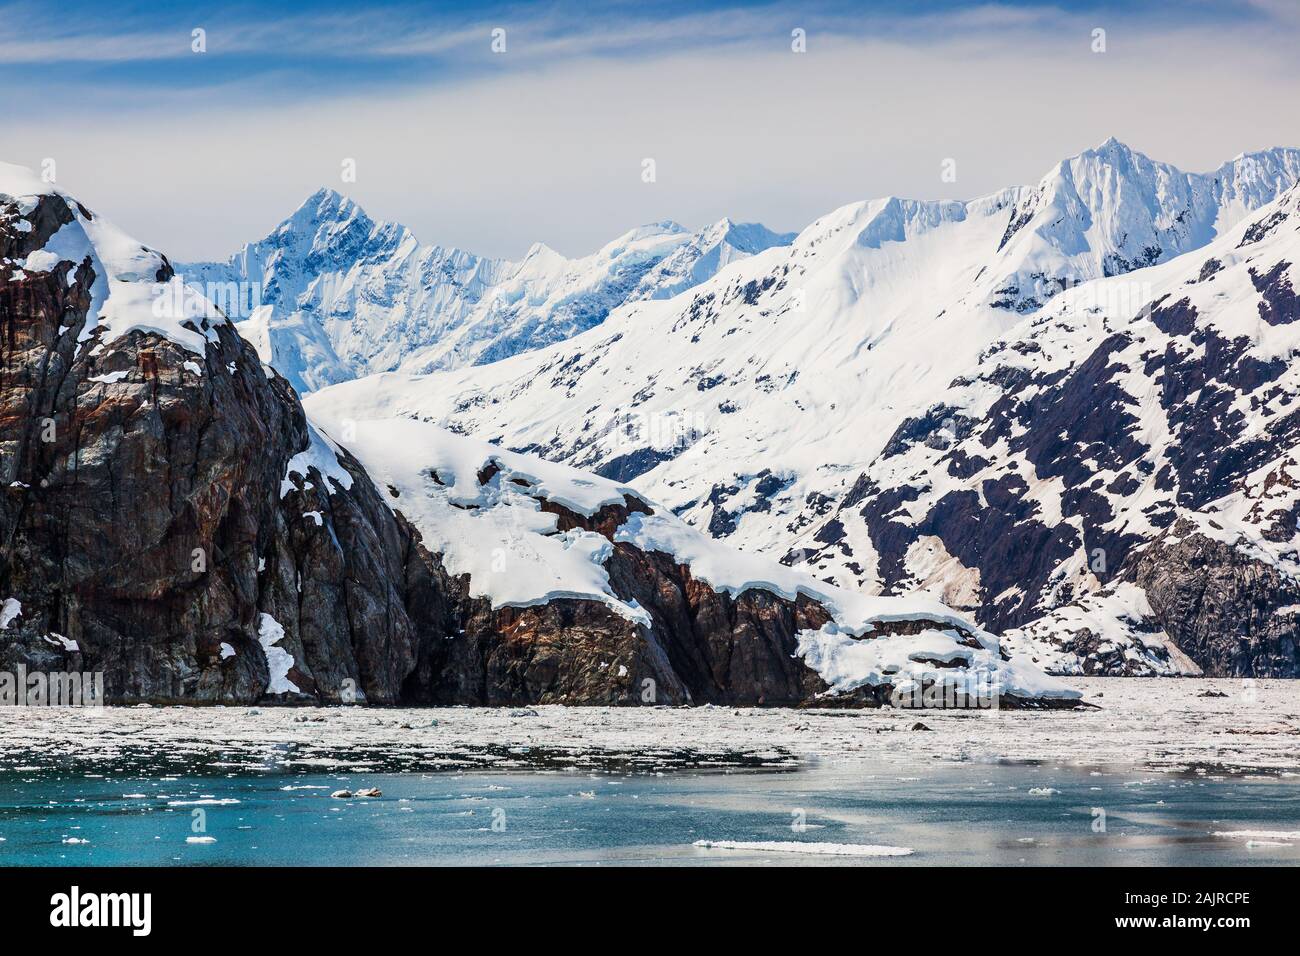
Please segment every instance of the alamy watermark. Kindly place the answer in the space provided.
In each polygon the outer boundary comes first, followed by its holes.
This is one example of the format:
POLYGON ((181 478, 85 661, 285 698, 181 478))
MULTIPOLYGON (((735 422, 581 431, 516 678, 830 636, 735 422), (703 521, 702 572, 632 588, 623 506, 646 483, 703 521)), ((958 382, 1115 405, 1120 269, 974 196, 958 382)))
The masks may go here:
POLYGON ((178 273, 172 282, 160 284, 154 287, 153 314, 157 317, 169 316, 191 318, 202 318, 208 316, 210 307, 215 307, 229 319, 248 319, 262 304, 263 285, 259 282, 237 281, 220 281, 190 282, 178 273))
POLYGON ((25 665, 18 664, 16 671, 0 671, 0 706, 27 707, 65 707, 102 708, 104 704, 104 689, 103 672, 56 672, 28 671, 25 665))
POLYGON ((995 711, 1000 708, 1003 691, 1001 681, 982 673, 946 676, 939 680, 915 681, 895 687, 890 691, 890 704, 901 709, 934 709, 995 711))

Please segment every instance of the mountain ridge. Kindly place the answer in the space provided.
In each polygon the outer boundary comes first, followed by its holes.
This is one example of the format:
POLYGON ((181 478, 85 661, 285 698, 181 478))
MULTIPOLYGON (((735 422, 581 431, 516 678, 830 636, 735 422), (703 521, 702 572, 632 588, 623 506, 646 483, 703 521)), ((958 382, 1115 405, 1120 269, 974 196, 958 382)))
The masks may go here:
POLYGON ((408 365, 428 369, 477 364, 567 337, 603 321, 609 310, 625 301, 666 296, 702 281, 727 262, 792 238, 756 224, 737 224, 725 219, 693 232, 668 219, 631 228, 588 256, 571 259, 536 241, 519 262, 484 257, 453 247, 422 244, 406 226, 371 219, 359 205, 337 190, 321 187, 263 239, 248 244, 224 262, 178 263, 186 280, 201 286, 238 288, 237 308, 244 336, 258 343, 263 360, 277 365, 301 394, 374 371, 387 371, 408 365))
POLYGON ((311 420, 287 380, 263 361, 220 309, 181 279, 166 256, 135 241, 76 201, 22 171, 0 166, 0 321, 4 332, 0 387, 0 665, 10 673, 97 672, 108 702, 504 704, 724 704, 886 706, 938 687, 979 695, 983 706, 1073 707, 1079 692, 1001 653, 998 641, 933 600, 871 597, 826 586, 805 574, 734 551, 697 533, 630 488, 413 421, 311 420))
MULTIPOLYGON (((629 302, 596 328, 564 342, 484 366, 423 376, 390 373, 336 386, 326 394, 364 417, 407 416, 445 422, 450 428, 635 483, 693 525, 748 550, 776 553, 842 583, 862 587, 901 587, 900 579, 877 579, 872 535, 853 506, 863 503, 857 480, 873 463, 917 441, 960 442, 974 425, 946 395, 971 375, 989 349, 1038 321, 1062 295, 1093 289, 1116 314, 1135 314, 1148 304, 1152 271, 1194 260, 1202 238, 1267 227, 1252 218, 1294 181, 1300 150, 1273 150, 1228 163, 1209 174, 1186 174, 1107 144, 1080 157, 1084 175, 1063 175, 1061 163, 1034 187, 1017 187, 968 203, 879 200, 850 204, 819 218, 790 243, 731 265, 674 300, 629 302), (1068 223, 1058 213, 1063 207, 1077 211, 1068 223)), ((933 561, 935 569, 909 581, 939 580, 954 554, 917 555, 913 562, 933 561)), ((993 609, 1000 596, 981 593, 969 562, 952 568, 993 609)), ((1035 342, 1016 343, 1032 359, 1035 342)), ((999 627, 1020 622, 994 616, 999 627)))

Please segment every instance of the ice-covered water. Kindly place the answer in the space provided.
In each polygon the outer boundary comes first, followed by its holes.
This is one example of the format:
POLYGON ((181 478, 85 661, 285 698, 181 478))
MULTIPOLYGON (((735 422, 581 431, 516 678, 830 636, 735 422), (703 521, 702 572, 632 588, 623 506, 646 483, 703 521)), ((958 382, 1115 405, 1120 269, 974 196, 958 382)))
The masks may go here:
POLYGON ((13 865, 214 864, 378 865, 383 864, 671 864, 1042 865, 1046 864, 1189 865, 1300 863, 1300 840, 1214 836, 1214 832, 1256 830, 1284 833, 1300 829, 1300 780, 1272 775, 1138 772, 1114 767, 1089 769, 1017 764, 936 763, 902 774, 890 763, 827 762, 801 769, 681 769, 655 773, 618 769, 582 772, 548 769, 475 772, 342 773, 234 772, 161 778, 112 773, 8 771, 0 781, 0 862, 13 865), (810 855, 771 846, 761 850, 696 847, 696 841, 842 844, 912 849, 909 856, 810 855), (332 792, 378 786, 382 797, 339 799, 332 792))
POLYGON ((614 864, 618 863, 908 865, 989 864, 1241 865, 1300 862, 1300 682, 1284 681, 1088 679, 1075 680, 1096 708, 1079 711, 982 713, 704 708, 573 708, 380 710, 360 708, 110 708, 99 711, 0 707, 0 864, 614 864), (334 799, 332 791, 380 788, 378 798, 334 799), (881 855, 862 848, 913 849, 910 855, 881 855), (848 846, 835 854, 792 843, 848 846))

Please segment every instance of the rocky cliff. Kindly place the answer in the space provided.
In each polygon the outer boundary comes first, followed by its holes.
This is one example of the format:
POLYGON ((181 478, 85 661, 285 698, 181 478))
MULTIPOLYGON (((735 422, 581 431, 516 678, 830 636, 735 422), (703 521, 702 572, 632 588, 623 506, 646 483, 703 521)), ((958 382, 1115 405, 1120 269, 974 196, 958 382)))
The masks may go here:
POLYGON ((1001 655, 993 639, 934 602, 866 598, 829 589, 779 566, 755 572, 751 562, 711 551, 630 490, 409 421, 419 433, 393 433, 328 414, 312 425, 295 393, 213 305, 178 279, 166 257, 132 241, 80 204, 9 167, 0 167, 0 651, 0 669, 102 671, 110 701, 247 702, 261 700, 514 705, 527 702, 804 704, 832 691, 859 703, 881 703, 894 691, 970 674, 1010 703, 1074 704, 1074 692, 1001 655))

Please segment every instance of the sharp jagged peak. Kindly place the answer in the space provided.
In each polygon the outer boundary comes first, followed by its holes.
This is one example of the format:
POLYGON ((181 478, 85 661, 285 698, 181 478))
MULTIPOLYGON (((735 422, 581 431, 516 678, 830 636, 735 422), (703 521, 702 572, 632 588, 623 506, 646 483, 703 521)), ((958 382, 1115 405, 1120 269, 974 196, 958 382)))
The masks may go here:
POLYGON ((353 204, 349 197, 330 187, 320 187, 303 202, 299 209, 318 208, 325 205, 340 207, 353 204))
POLYGON ((523 262, 543 260, 564 260, 568 258, 542 241, 538 241, 531 244, 525 255, 523 262))
POLYGON ((1125 143, 1112 134, 1099 144, 1091 149, 1083 152, 1095 154, 1117 154, 1140 155, 1146 158, 1144 154, 1125 143))
POLYGON ((1204 172, 1188 172, 1172 163, 1153 159, 1147 154, 1112 135, 1096 146, 1064 159, 1052 172, 1066 165, 1077 167, 1084 161, 1098 159, 1115 166, 1126 161, 1131 166, 1149 166, 1190 180, 1222 177, 1225 172, 1249 168, 1261 168, 1300 178, 1300 147, 1275 146, 1239 153, 1215 168, 1204 172))
POLYGON ((292 214, 280 224, 279 231, 286 231, 305 224, 319 225, 329 223, 344 223, 355 219, 369 224, 373 222, 362 207, 345 194, 328 187, 322 187, 314 192, 303 201, 292 214))
POLYGON ((792 232, 777 232, 760 223, 754 222, 737 222, 728 217, 724 217, 701 231, 701 235, 706 243, 723 242, 742 252, 756 253, 775 245, 788 245, 794 240, 797 234, 792 232))

